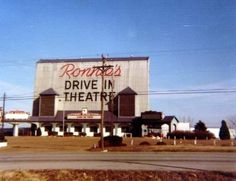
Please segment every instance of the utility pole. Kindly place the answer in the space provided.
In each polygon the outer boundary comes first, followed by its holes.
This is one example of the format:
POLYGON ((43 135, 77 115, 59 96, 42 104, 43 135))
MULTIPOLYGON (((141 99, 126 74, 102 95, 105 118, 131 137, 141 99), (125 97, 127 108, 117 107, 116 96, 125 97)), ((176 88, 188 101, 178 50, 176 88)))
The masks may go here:
POLYGON ((1 138, 0 139, 4 139, 3 140, 5 139, 4 132, 4 128, 5 114, 5 104, 6 96, 5 92, 3 96, 3 101, 2 114, 2 118, 1 122, 2 120, 1 133, 1 138))
POLYGON ((104 123, 104 97, 103 99, 104 91, 104 78, 105 72, 109 69, 113 67, 112 65, 105 65, 106 61, 106 59, 102 53, 101 57, 102 61, 102 66, 94 66, 94 68, 96 68, 100 70, 101 72, 102 79, 101 86, 101 100, 100 98, 101 102, 101 122, 100 126, 101 142, 101 148, 103 152, 104 150, 104 137, 103 133, 104 123))
POLYGON ((114 122, 113 118, 114 112, 114 78, 112 73, 112 89, 111 93, 112 91, 111 96, 111 111, 112 115, 111 120, 111 131, 110 135, 113 136, 114 122))
POLYGON ((62 119, 62 126, 63 134, 63 138, 65 135, 65 99, 64 101, 61 99, 59 99, 59 102, 62 102, 63 106, 62 119))
POLYGON ((63 132, 63 137, 65 137, 65 102, 63 100, 63 126, 62 124, 63 132))

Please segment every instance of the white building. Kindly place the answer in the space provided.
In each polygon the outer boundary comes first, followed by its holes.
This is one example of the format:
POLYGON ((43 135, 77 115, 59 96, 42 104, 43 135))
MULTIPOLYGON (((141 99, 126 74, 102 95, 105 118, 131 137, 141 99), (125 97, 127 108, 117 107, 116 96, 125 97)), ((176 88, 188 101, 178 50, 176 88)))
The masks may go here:
MULTIPOLYGON (((214 135, 218 140, 219 138, 219 136, 220 128, 207 128, 207 132, 208 131, 214 134, 214 135)), ((235 129, 229 128, 230 136, 231 140, 232 139, 236 138, 236 134, 235 129)))
POLYGON ((9 111, 5 113, 5 119, 8 119, 15 120, 13 119, 18 120, 27 120, 29 118, 30 114, 30 113, 23 111, 17 110, 13 110, 15 111, 9 111))
POLYGON ((177 125, 177 130, 180 131, 190 131, 190 123, 186 122, 179 122, 177 125))
MULTIPOLYGON (((207 132, 208 131, 214 134, 215 138, 219 139, 219 136, 220 128, 207 128, 207 132)), ((235 139, 236 137, 236 133, 235 129, 229 128, 230 136, 231 139, 235 139)), ((192 131, 195 129, 192 127, 189 129, 192 131)))
POLYGON ((24 111, 19 110, 15 110, 13 111, 9 111, 5 113, 5 122, 6 122, 13 125, 13 136, 18 136, 19 134, 19 126, 20 122, 28 122, 30 115, 29 113, 24 111))

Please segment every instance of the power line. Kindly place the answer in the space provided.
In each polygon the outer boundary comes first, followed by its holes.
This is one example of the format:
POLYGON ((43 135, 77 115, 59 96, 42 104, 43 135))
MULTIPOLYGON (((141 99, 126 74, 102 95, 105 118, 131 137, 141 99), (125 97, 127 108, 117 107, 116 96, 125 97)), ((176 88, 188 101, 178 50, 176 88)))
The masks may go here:
POLYGON ((193 94, 221 94, 232 93, 236 93, 236 90, 231 90, 233 91, 202 91, 196 92, 198 91, 192 92, 157 92, 149 94, 142 93, 138 95, 176 95, 180 94, 184 95, 193 94))
MULTIPOLYGON (((151 95, 149 96, 156 95, 180 95, 199 94, 229 94, 236 93, 236 89, 235 88, 229 89, 231 88, 227 88, 225 89, 222 88, 218 89, 201 89, 177 90, 172 90, 154 91, 143 91, 137 92, 139 96, 140 95, 151 95)), ((31 95, 27 96, 7 96, 6 99, 8 101, 16 101, 31 100, 39 98, 31 95)), ((64 96, 59 96, 56 98, 67 98, 64 96)), ((4 98, 0 98, 0 101, 4 100, 2 99, 4 98)), ((91 96, 94 97, 96 96, 92 94, 91 96)), ((100 97, 100 94, 98 94, 97 97, 100 97)), ((73 92, 71 93, 75 93, 77 92, 73 92)))
POLYGON ((223 51, 235 50, 235 48, 233 47, 227 47, 225 48, 202 48, 186 49, 173 49, 155 50, 140 51, 126 52, 112 52, 108 54, 111 55, 126 55, 143 54, 153 55, 172 53, 184 53, 201 52, 211 52, 218 51, 216 52, 223 51))
MULTIPOLYGON (((164 92, 162 91, 167 92, 174 92, 185 91, 189 91, 193 92, 198 91, 229 91, 236 90, 236 88, 210 88, 206 89, 176 89, 162 90, 158 91, 152 90, 148 92, 164 92)), ((142 92, 141 90, 140 92, 142 92)))
MULTIPOLYGON (((172 53, 188 53, 207 52, 211 52, 228 51, 235 50, 235 48, 233 47, 223 47, 221 48, 202 48, 184 49, 172 49, 154 50, 137 51, 121 52, 112 52, 108 53, 110 57, 111 56, 118 55, 129 56, 137 54, 138 55, 142 54, 143 55, 145 54, 150 56, 151 55, 169 54, 172 53)), ((1 61, 0 65, 3 66, 14 66, 18 65, 19 66, 23 66, 31 64, 33 64, 39 59, 37 58, 33 58, 31 59, 27 59, 18 61, 18 62, 15 60, 11 60, 1 61)), ((101 54, 97 53, 93 53, 95 54, 87 54, 75 56, 80 58, 93 57, 97 57, 101 54)), ((70 59, 71 56, 68 56, 67 59, 70 59)), ((55 59, 53 58, 48 58, 51 59, 55 59)))

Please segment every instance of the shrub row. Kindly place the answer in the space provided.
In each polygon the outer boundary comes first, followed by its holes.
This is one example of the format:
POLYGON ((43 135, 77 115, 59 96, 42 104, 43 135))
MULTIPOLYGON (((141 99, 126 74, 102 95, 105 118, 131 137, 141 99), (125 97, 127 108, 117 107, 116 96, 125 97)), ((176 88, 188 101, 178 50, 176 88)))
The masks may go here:
POLYGON ((161 133, 155 133, 151 132, 150 134, 149 132, 147 136, 150 137, 154 137, 152 136, 157 137, 163 137, 161 133))
MULTIPOLYGON (((50 136, 58 136, 58 132, 54 131, 49 131, 48 134, 50 136)), ((73 136, 73 133, 71 132, 66 132, 65 131, 64 136, 73 136)), ((78 134, 80 135, 78 136, 86 136, 86 133, 82 132, 78 134)))
POLYGON ((138 145, 143 146, 147 146, 151 145, 149 142, 145 141, 142 142, 138 145))
POLYGON ((173 138, 172 139, 176 138, 177 139, 196 139, 194 138, 201 139, 211 139, 215 138, 214 134, 208 131, 192 131, 194 132, 188 131, 175 131, 170 133, 169 134, 168 132, 167 137, 173 138))
MULTIPOLYGON (((144 141, 142 142, 138 145, 143 146, 150 146, 152 144, 146 141, 144 141)), ((168 145, 164 142, 159 142, 159 141, 155 144, 158 145, 168 145)))
POLYGON ((58 132, 52 131, 47 133, 49 134, 47 135, 52 136, 57 136, 58 134, 58 132))
POLYGON ((86 136, 86 133, 85 132, 81 132, 80 131, 79 136, 86 136))
POLYGON ((101 133, 94 133, 94 137, 100 137, 101 135, 101 133))
POLYGON ((69 132, 65 132, 64 135, 65 136, 73 136, 73 133, 69 132))
MULTIPOLYGON (((126 145, 122 143, 123 139, 122 137, 116 136, 106 136, 108 137, 104 137, 104 147, 120 146, 126 146, 126 145)), ((101 147, 101 139, 99 142, 99 146, 101 147)))

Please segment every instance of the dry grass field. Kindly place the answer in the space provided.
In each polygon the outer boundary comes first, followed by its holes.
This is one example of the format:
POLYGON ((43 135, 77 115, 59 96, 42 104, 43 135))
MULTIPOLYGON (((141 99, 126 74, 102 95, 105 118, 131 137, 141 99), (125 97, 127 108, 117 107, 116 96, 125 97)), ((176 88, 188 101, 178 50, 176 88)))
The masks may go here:
POLYGON ((0 148, 0 152, 55 152, 72 151, 70 152, 77 151, 85 151, 90 148, 95 144, 98 142, 99 138, 93 137, 39 137, 23 136, 21 137, 6 137, 6 138, 8 142, 8 146, 4 148, 0 148))
MULTIPOLYGON (((33 137, 23 136, 21 137, 7 137, 8 146, 4 148, 0 148, 0 153, 7 152, 70 152, 93 151, 99 151, 99 148, 94 149, 93 147, 98 144, 99 138, 97 137, 33 137)), ((153 139, 148 137, 146 138, 124 138, 123 141, 127 146, 117 147, 112 147, 106 148, 110 151, 217 151, 236 152, 236 140, 228 140, 224 141, 216 140, 217 141, 211 140, 198 140, 196 145, 194 144, 194 140, 176 140, 176 145, 174 145, 174 140, 170 140, 164 139, 163 142, 167 145, 157 145, 161 140, 153 139), (145 141, 151 144, 148 146, 140 146, 139 144, 145 141)))
MULTIPOLYGON (((26 181, 30 180, 39 181, 63 180, 94 181, 115 181, 146 180, 169 181, 177 180, 182 181, 182 180, 191 181, 216 180, 219 181, 231 181, 236 180, 236 172, 217 172, 207 171, 203 172, 185 171, 135 171, 131 170, 127 171, 99 170, 23 170, 14 170, 12 171, 0 171, 0 180, 9 181, 26 181)), ((99 139, 98 137, 26 137, 7 137, 8 142, 8 146, 4 148, 0 148, 0 153, 38 152, 74 152, 97 151, 101 150, 98 148, 93 148, 94 145, 98 143, 99 139)), ((123 142, 128 146, 105 148, 111 151, 177 151, 215 151, 236 152, 236 141, 227 141, 201 140, 197 141, 197 145, 194 144, 194 140, 176 140, 176 145, 173 146, 174 140, 162 140, 167 145, 156 145, 161 141, 151 138, 124 138, 123 142), (149 143, 151 145, 141 146, 139 144, 144 141, 149 143)))

